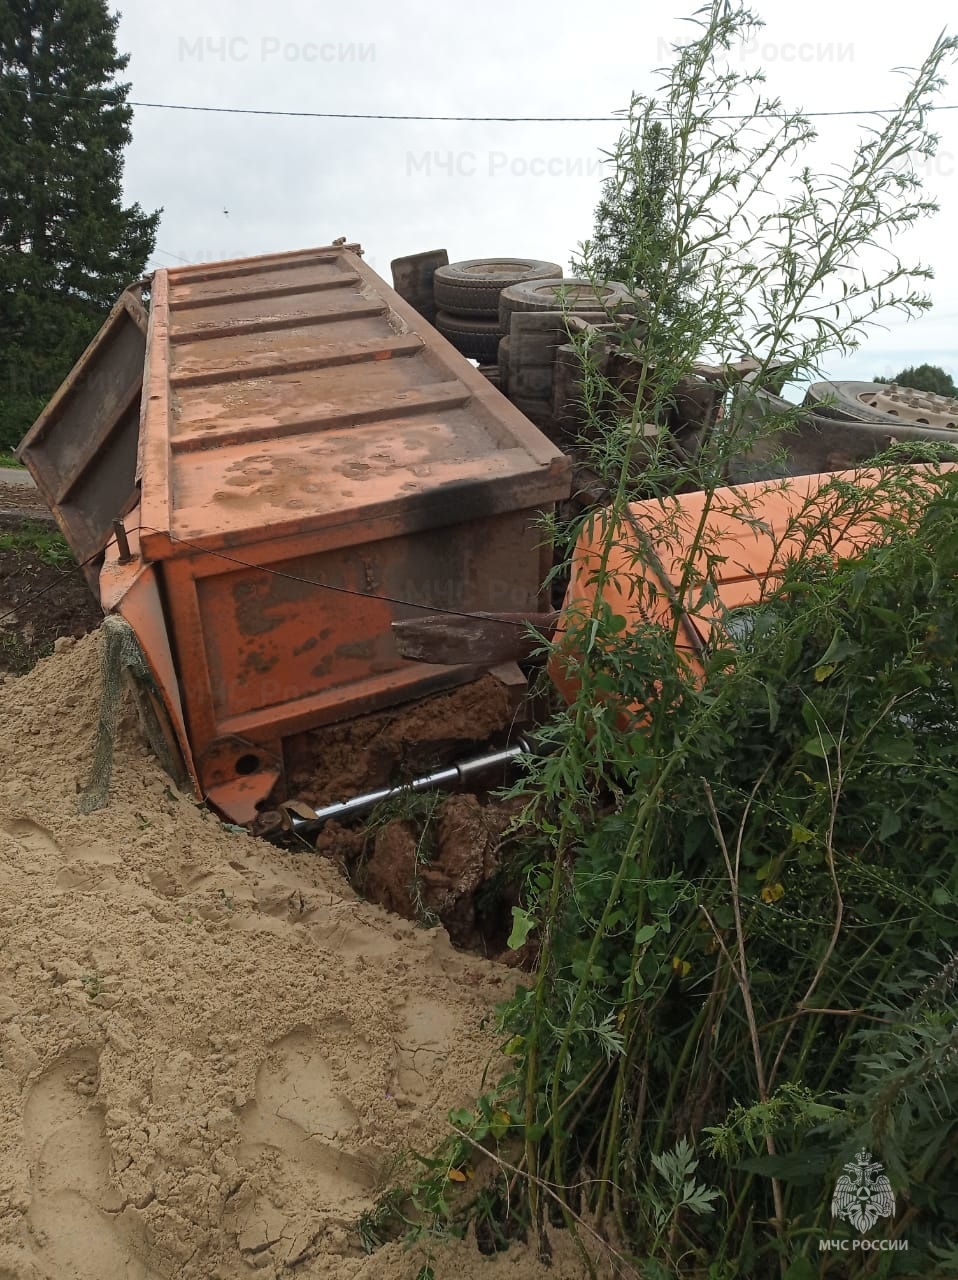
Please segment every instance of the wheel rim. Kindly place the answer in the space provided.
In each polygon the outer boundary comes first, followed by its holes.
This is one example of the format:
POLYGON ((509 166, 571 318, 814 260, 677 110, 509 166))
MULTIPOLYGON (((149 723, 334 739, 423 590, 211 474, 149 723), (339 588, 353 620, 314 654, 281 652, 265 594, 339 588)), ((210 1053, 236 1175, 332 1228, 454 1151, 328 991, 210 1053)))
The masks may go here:
POLYGON ((535 288, 534 292, 540 297, 563 301, 575 306, 581 307, 585 304, 591 304, 593 309, 600 309, 604 306, 605 300, 615 292, 610 288, 604 288, 601 293, 590 286, 575 285, 569 286, 548 282, 535 288))
POLYGON ((485 277, 511 277, 517 274, 525 274, 535 269, 529 263, 504 261, 491 264, 479 264, 466 268, 460 268, 464 274, 475 275, 485 277))
POLYGON ((932 393, 919 391, 893 384, 858 393, 857 400, 864 406, 912 423, 954 429, 958 428, 958 400, 932 393))

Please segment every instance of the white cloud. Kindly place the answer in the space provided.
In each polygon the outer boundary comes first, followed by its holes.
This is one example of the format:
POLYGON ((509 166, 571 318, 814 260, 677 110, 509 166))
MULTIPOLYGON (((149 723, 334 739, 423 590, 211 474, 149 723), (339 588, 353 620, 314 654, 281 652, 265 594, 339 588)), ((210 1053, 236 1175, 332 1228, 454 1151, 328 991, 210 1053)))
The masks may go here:
MULTIPOLYGON (((453 260, 505 252, 567 262, 577 243, 589 234, 601 176, 595 165, 619 132, 614 124, 525 124, 328 120, 224 115, 137 109, 126 174, 127 194, 146 208, 164 207, 155 263, 174 266, 178 257, 195 261, 305 247, 343 235, 363 242, 369 262, 388 279, 390 258, 443 245, 453 260)), ((654 7, 616 0, 585 8, 575 0, 485 0, 481 6, 435 5, 423 0, 352 0, 349 4, 295 0, 170 0, 160 7, 130 0, 119 27, 118 44, 132 55, 128 72, 134 100, 268 109, 458 115, 606 115, 627 106, 632 89, 649 92, 671 41, 688 34, 681 19, 697 6, 668 0, 654 7)), ((898 101, 905 83, 890 68, 918 63, 953 15, 952 0, 925 0, 907 11, 857 0, 808 0, 799 7, 757 0, 767 24, 747 65, 764 64, 770 89, 791 106, 820 111, 882 107, 898 101)), ((958 262, 952 229, 958 220, 958 115, 958 110, 935 115, 941 153, 927 180, 943 208, 897 249, 934 266, 938 313, 909 323, 896 319, 848 367, 932 358, 954 369, 957 364, 958 262)), ((842 119, 819 121, 821 157, 840 162, 857 127, 842 119)), ((958 103, 958 76, 941 101, 958 103)))

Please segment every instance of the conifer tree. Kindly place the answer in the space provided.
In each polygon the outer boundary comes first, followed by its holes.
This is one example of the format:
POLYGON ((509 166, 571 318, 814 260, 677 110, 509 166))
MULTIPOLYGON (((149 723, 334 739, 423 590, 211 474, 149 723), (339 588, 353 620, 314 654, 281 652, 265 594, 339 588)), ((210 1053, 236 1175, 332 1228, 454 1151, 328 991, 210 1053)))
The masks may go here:
POLYGON ((117 16, 110 13, 105 0, 2 0, 0 7, 0 446, 15 445, 86 345, 122 289, 141 275, 153 247, 160 212, 145 214, 138 204, 124 205, 122 192, 123 152, 131 137, 132 108, 126 103, 130 86, 117 80, 129 61, 116 49, 117 16))
POLYGON ((604 181, 595 214, 595 228, 585 256, 587 271, 597 279, 621 282, 631 289, 645 289, 655 301, 658 309, 665 318, 674 312, 686 295, 689 282, 682 280, 672 257, 677 212, 673 195, 676 163, 673 139, 665 125, 648 111, 630 117, 628 129, 622 132, 614 153, 615 172, 604 181))

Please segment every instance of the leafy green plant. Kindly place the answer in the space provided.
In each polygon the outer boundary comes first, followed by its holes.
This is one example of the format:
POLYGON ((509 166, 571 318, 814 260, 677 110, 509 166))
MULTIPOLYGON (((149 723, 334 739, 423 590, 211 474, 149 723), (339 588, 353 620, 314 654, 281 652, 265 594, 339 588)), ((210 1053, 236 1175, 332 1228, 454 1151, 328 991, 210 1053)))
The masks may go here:
MULTIPOLYGON (((765 600, 747 640, 713 650, 704 686, 696 688, 662 649, 661 635, 631 637, 628 661, 613 627, 613 668, 599 649, 592 672, 611 671, 622 702, 646 701, 651 670, 662 693, 654 716, 672 736, 663 754, 653 726, 623 743, 594 720, 584 740, 565 722, 583 782, 602 767, 605 796, 580 783, 575 810, 566 817, 568 856, 552 870, 560 882, 552 915, 550 898, 535 905, 550 942, 548 978, 506 1010, 504 1025, 525 1057, 533 1043, 550 1068, 526 1106, 545 1136, 530 1143, 537 1155, 548 1143, 550 1180, 558 1185, 590 1159, 600 1209, 611 1188, 620 1230, 642 1240, 642 1205, 666 1142, 701 1134, 721 1167, 728 1214, 721 1247, 755 1232, 761 1217, 775 1258, 785 1246, 780 1223, 802 1221, 805 1233, 822 1223, 823 1202, 851 1096, 841 1091, 861 1060, 855 1036, 878 1016, 868 1005, 898 972, 909 972, 917 939, 953 939, 958 923, 952 832, 958 822, 958 795, 952 779, 958 711, 953 647, 958 612, 958 496, 947 474, 935 481, 926 513, 907 473, 888 465, 884 500, 900 504, 881 544, 862 558, 834 566, 799 556, 765 600), (594 1109, 580 1107, 574 1123, 561 1109, 589 1078, 594 1109), (832 1130, 828 1142, 808 1138, 822 1124, 832 1130), (601 1032, 610 1024, 618 1029, 618 1049, 601 1032)), ((795 517, 812 545, 813 530, 876 514, 874 492, 834 481, 830 506, 795 517)), ((561 756, 545 764, 536 798, 548 787, 560 813, 572 782, 561 756)), ((930 1073, 946 1069, 949 1027, 922 1030, 930 1073)), ((682 1216, 676 1227, 684 1251, 700 1257, 708 1234, 682 1216)), ((909 1159, 927 1159, 928 1149, 914 1124, 909 1159)), ((643 1238, 653 1252, 662 1243, 654 1233, 643 1238)), ((925 1244, 937 1241, 933 1218, 925 1244)))
POLYGON ((695 1180, 699 1163, 688 1140, 682 1137, 672 1151, 651 1156, 652 1166, 658 1176, 647 1188, 657 1240, 661 1239, 683 1211, 699 1217, 715 1213, 715 1203, 722 1195, 717 1188, 709 1187, 695 1180))
MULTIPOLYGON (((757 438, 791 426, 789 413, 752 416, 747 395, 727 399, 720 427, 704 431, 696 449, 677 454, 666 429, 634 465, 636 443, 648 424, 664 429, 696 361, 754 357, 761 379, 776 363, 793 375, 817 370, 825 356, 853 349, 883 311, 921 312, 930 304, 918 287, 930 271, 875 252, 930 211, 909 156, 934 152, 924 112, 956 43, 942 38, 917 73, 900 109, 858 145, 847 165, 818 174, 800 161, 815 135, 809 119, 762 95, 761 74, 732 70, 724 56, 759 25, 744 8, 715 3, 699 12, 700 38, 681 48, 655 99, 634 99, 629 119, 651 121, 659 112, 674 150, 671 240, 637 218, 629 251, 632 280, 652 280, 645 325, 620 342, 632 373, 613 383, 581 340, 583 431, 577 448, 608 486, 591 605, 565 625, 562 648, 575 652, 578 695, 551 727, 562 748, 537 766, 525 792, 529 811, 550 833, 551 855, 530 867, 515 924, 540 944, 534 982, 503 1011, 502 1030, 515 1050, 524 1143, 524 1212, 541 1227, 547 1205, 541 1187, 567 1188, 562 1217, 571 1230, 582 1198, 599 1220, 609 1218, 643 1264, 676 1276, 728 1263, 734 1274, 771 1275, 806 1258, 806 1243, 827 1221, 828 1176, 839 1153, 839 1124, 816 1150, 817 1183, 802 1152, 810 1130, 848 1108, 843 1093, 870 1004, 897 966, 907 966, 921 930, 946 938, 956 918, 934 900, 953 880, 951 757, 956 693, 949 666, 954 503, 946 476, 923 490, 890 456, 875 487, 836 481, 795 514, 780 542, 793 547, 784 571, 748 622, 697 655, 705 679, 675 649, 684 621, 714 609, 723 555, 711 520, 728 463, 757 438), (669 625, 627 626, 602 599, 614 548, 620 575, 623 543, 636 549, 630 591, 652 609, 649 546, 681 556, 669 625), (682 1142, 722 1201, 721 1215, 676 1206, 664 1236, 647 1207, 682 1142), (880 526, 876 549, 861 562, 833 564, 830 532, 863 522, 880 526), (656 526, 630 541, 627 502, 649 494, 663 497, 656 526), (691 488, 705 493, 691 526, 668 496, 691 488), (795 176, 784 198, 768 181, 783 165, 795 176), (730 121, 747 93, 757 105, 751 119, 730 121), (928 637, 943 650, 941 669, 927 655, 928 637)), ((721 515, 759 524, 745 497, 725 497, 721 515)), ((587 243, 581 265, 598 279, 605 271, 601 244, 587 243)))
POLYGON ((372 1253, 383 1244, 395 1237, 397 1224, 407 1222, 403 1212, 404 1205, 408 1194, 405 1188, 394 1188, 384 1193, 371 1208, 363 1212, 358 1220, 357 1227, 362 1247, 366 1253, 372 1253))
POLYGON ((14 632, 0 632, 0 656, 3 660, 2 665, 14 671, 27 666, 30 658, 29 651, 19 635, 14 632))
MULTIPOLYGON (((951 953, 958 930, 958 676, 958 485, 930 446, 924 473, 904 467, 900 449, 875 460, 870 480, 837 477, 797 505, 784 529, 770 534, 748 492, 723 489, 730 460, 795 423, 790 410, 755 413, 751 390, 728 398, 687 449, 667 431, 697 361, 754 357, 759 384, 776 364, 789 376, 819 372, 824 359, 853 349, 883 314, 923 312, 929 268, 896 258, 894 240, 935 208, 923 195, 913 159, 935 152, 926 114, 957 42, 939 39, 895 110, 840 163, 818 173, 804 159, 815 137, 810 120, 763 93, 761 74, 735 70, 728 55, 761 25, 746 8, 716 0, 697 13, 698 38, 679 47, 654 99, 634 98, 629 120, 661 120, 674 158, 669 217, 659 227, 636 218, 628 254, 632 282, 652 281, 641 324, 621 334, 622 376, 610 377, 590 334, 579 340, 583 427, 575 450, 603 480, 608 506, 555 529, 567 549, 588 525, 597 553, 585 572, 592 597, 565 617, 554 657, 568 663, 578 692, 548 727, 557 748, 514 787, 538 836, 530 845, 511 940, 535 943, 535 971, 499 1013, 509 1070, 472 1115, 460 1116, 409 1218, 423 1230, 459 1230, 477 1208, 449 1205, 450 1174, 476 1147, 508 1177, 508 1214, 542 1244, 550 1223, 614 1239, 623 1270, 647 1277, 768 1278, 892 1274, 901 1256, 819 1259, 816 1242, 829 1232, 831 1190, 850 1143, 866 1131, 909 1196, 909 1266, 926 1275, 944 1264, 957 1181, 949 1143, 933 1141, 954 1089, 953 1027, 942 1008, 892 1000, 898 982, 910 987, 920 952, 951 953), (745 611, 723 611, 718 587, 728 553, 718 527, 731 521, 775 540, 780 563, 745 611), (626 622, 602 594, 614 577, 640 617, 669 599, 665 623, 626 622), (868 526, 873 545, 855 558, 843 559, 840 532, 868 526), (699 623, 693 661, 677 645, 699 623), (639 522, 629 504, 637 497, 656 497, 639 522), (674 499, 693 490, 701 496, 693 508, 674 499)), ((592 242, 582 247, 581 267, 598 279, 607 266, 592 242)))
POLYGON ((35 555, 44 563, 55 568, 62 568, 75 563, 73 555, 67 543, 57 531, 40 524, 29 522, 14 530, 0 530, 0 554, 6 553, 14 555, 28 553, 35 555))
POLYGON ((435 927, 439 923, 438 916, 423 902, 421 868, 428 865, 435 855, 435 838, 434 821, 437 809, 442 800, 442 793, 409 791, 378 804, 371 814, 365 828, 364 849, 370 849, 377 833, 393 822, 405 823, 415 834, 416 844, 413 868, 408 888, 410 903, 414 909, 416 921, 425 928, 435 927))
POLYGON ((711 1155, 730 1161, 737 1161, 747 1154, 757 1155, 769 1138, 783 1132, 800 1133, 821 1124, 834 1122, 844 1114, 840 1109, 817 1100, 807 1088, 790 1082, 783 1082, 768 1098, 747 1106, 737 1103, 731 1107, 723 1123, 713 1128, 706 1127, 703 1132, 708 1135, 707 1149, 711 1155))

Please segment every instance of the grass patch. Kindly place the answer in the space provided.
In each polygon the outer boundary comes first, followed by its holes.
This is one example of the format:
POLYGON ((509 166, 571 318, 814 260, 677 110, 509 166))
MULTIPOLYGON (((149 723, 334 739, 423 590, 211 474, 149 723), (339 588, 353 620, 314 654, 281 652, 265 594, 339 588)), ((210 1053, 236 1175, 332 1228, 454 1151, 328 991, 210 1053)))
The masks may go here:
POLYGON ((59 532, 39 523, 27 523, 18 529, 10 530, 0 530, 0 553, 22 554, 31 553, 44 563, 55 568, 61 568, 75 563, 73 555, 68 545, 59 532))
POLYGON ((0 468, 4 468, 20 470, 25 470, 24 466, 16 457, 13 453, 7 450, 0 449, 0 468))

